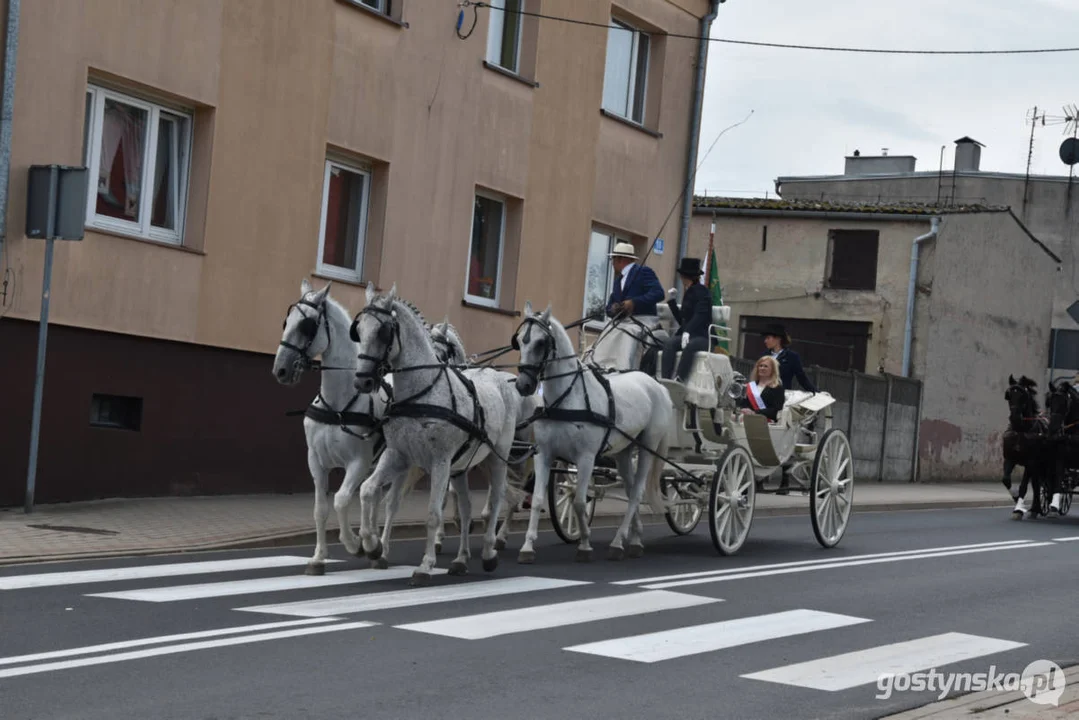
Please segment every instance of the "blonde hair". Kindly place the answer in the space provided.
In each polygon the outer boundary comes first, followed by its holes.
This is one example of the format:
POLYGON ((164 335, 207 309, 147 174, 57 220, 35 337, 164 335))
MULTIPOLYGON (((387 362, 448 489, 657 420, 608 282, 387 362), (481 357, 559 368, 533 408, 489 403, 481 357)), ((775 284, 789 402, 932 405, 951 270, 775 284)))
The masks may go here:
POLYGON ((778 364, 774 357, 770 355, 762 356, 755 364, 751 376, 751 381, 759 383, 758 367, 761 362, 767 362, 771 367, 772 377, 763 387, 779 387, 781 383, 778 364))

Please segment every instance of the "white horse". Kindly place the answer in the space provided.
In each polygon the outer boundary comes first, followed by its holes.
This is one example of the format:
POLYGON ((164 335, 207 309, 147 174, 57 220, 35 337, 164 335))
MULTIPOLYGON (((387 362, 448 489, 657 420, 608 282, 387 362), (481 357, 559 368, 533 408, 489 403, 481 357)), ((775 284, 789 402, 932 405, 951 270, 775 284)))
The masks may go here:
MULTIPOLYGON (((667 390, 657 380, 637 370, 606 376, 586 368, 575 355, 573 345, 563 326, 552 316, 550 306, 540 315, 533 314, 531 303, 526 303, 525 318, 512 339, 521 356, 516 387, 523 396, 532 395, 541 384, 545 405, 542 415, 535 422, 535 497, 545 496, 552 461, 561 459, 577 465, 577 484, 574 505, 581 533, 576 556, 578 561, 591 561, 590 529, 586 515, 586 498, 596 458, 600 455, 613 455, 627 491, 628 507, 609 549, 608 559, 615 560, 643 555, 643 525, 638 512, 651 470, 656 481, 665 463, 654 458, 667 455, 667 434, 675 416, 667 390), (628 552, 622 546, 628 535, 628 552)), ((536 559, 533 544, 538 534, 539 504, 533 502, 528 529, 517 562, 530 564, 536 559)))
MULTIPOLYGON (((332 503, 338 515, 340 540, 350 554, 360 555, 361 545, 348 520, 349 507, 361 482, 367 477, 383 442, 380 427, 392 387, 392 375, 387 377, 376 393, 364 394, 355 392, 353 383, 358 345, 349 338, 350 314, 329 294, 330 284, 316 292, 305 278, 301 284, 301 298, 288 309, 283 325, 282 337, 274 360, 273 373, 279 383, 290 386, 297 384, 305 371, 314 367, 313 358, 321 356, 323 362, 319 393, 305 413, 304 428, 308 451, 308 464, 315 486, 316 549, 305 570, 308 575, 324 575, 327 554, 326 525, 329 513, 328 491, 329 473, 335 468, 345 468, 345 477, 332 503)), ((386 551, 375 563, 380 568, 388 567, 388 551, 392 522, 386 521, 381 540, 386 551)), ((420 473, 409 473, 410 487, 417 481, 420 473)), ((463 354, 463 346, 452 349, 463 354)))
POLYGON ((490 458, 492 502, 482 550, 483 568, 489 572, 497 568, 498 558, 495 546, 495 527, 504 500, 507 469, 523 398, 509 386, 515 376, 490 369, 456 370, 438 361, 434 345, 417 312, 397 297, 395 284, 388 294, 380 297, 369 284, 366 307, 356 316, 351 331, 361 344, 355 386, 362 393, 376 390, 382 366, 388 365, 394 374, 394 399, 382 427, 386 446, 373 473, 361 486, 361 535, 365 552, 371 560, 380 557, 383 550, 375 526, 375 497, 381 487, 391 485, 391 502, 398 496, 407 472, 415 466, 424 469, 431 479, 427 542, 423 560, 413 574, 411 584, 426 584, 436 563, 435 539, 443 520, 442 511, 449 481, 456 483, 461 520, 460 551, 448 570, 452 575, 466 575, 471 554, 467 534, 472 519, 466 472, 490 458))
POLYGON ((586 357, 590 362, 607 369, 624 370, 640 370, 642 358, 646 348, 666 339, 666 333, 661 326, 659 316, 622 316, 607 320, 593 344, 586 352, 586 357))

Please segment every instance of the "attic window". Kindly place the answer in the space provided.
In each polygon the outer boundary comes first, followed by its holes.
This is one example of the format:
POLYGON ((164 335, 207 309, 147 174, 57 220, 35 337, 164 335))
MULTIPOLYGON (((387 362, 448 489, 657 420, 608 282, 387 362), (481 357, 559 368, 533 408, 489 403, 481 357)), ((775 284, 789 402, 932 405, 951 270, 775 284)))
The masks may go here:
POLYGON ((139 397, 130 397, 96 394, 92 395, 90 425, 94 427, 135 431, 140 431, 143 399, 139 397))
POLYGON ((879 247, 879 232, 875 230, 830 230, 829 236, 828 259, 825 286, 834 289, 871 291, 876 289, 878 251, 879 247))

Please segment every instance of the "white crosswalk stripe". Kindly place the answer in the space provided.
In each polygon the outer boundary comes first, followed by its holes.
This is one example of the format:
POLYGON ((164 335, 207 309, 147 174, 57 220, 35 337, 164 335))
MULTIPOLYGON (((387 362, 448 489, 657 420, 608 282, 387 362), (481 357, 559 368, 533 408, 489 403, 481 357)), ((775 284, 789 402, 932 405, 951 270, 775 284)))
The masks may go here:
MULTIPOLYGON (((614 663, 649 664, 714 655, 725 659, 754 645, 754 658, 775 656, 776 666, 759 671, 729 670, 732 682, 773 683, 815 691, 837 692, 875 683, 882 674, 917 672, 1027 647, 1020 641, 951 632, 913 639, 909 636, 884 638, 878 628, 872 635, 881 645, 860 642, 854 634, 841 635, 832 647, 850 651, 790 664, 778 664, 792 652, 801 660, 821 635, 882 620, 802 608, 746 615, 746 604, 675 586, 727 579, 748 572, 767 573, 830 566, 835 561, 787 563, 750 569, 724 569, 609 583, 536 576, 491 577, 485 574, 452 579, 440 568, 433 587, 402 588, 414 568, 352 569, 340 560, 322 576, 302 575, 303 557, 276 555, 235 560, 151 564, 124 568, 0 576, 0 590, 14 591, 78 585, 76 592, 97 602, 139 602, 159 605, 163 613, 176 606, 188 617, 204 605, 191 602, 242 597, 225 606, 239 612, 278 616, 277 621, 209 630, 205 626, 156 637, 104 638, 111 641, 74 648, 29 648, 31 652, 0 659, 1 678, 327 633, 366 629, 378 635, 401 632, 430 635, 430 642, 483 641, 528 633, 530 637, 549 636, 551 650, 597 657, 614 663), (647 618, 666 630, 627 633, 634 620, 647 618), (200 582, 169 585, 167 578, 201 575, 200 582), (130 587, 140 580, 157 580, 160 586, 130 587), (586 643, 581 639, 581 626, 589 626, 586 643), (501 608, 489 611, 489 601, 495 601, 501 608), (462 602, 477 610, 462 611, 462 602)), ((1025 546, 1027 540, 988 545, 1003 550, 1025 546)), ((984 550, 985 545, 935 550, 984 550)), ((914 552, 883 556, 906 558, 914 552)))

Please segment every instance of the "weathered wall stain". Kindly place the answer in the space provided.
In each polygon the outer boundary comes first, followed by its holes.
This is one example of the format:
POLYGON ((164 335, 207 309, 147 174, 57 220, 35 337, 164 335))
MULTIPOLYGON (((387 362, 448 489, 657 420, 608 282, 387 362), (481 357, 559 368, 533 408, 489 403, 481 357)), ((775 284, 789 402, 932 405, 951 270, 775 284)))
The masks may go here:
POLYGON ((920 425, 919 448, 919 455, 923 462, 930 459, 937 465, 943 461, 943 452, 947 447, 959 444, 962 440, 963 436, 961 428, 955 424, 942 420, 923 420, 920 425))

